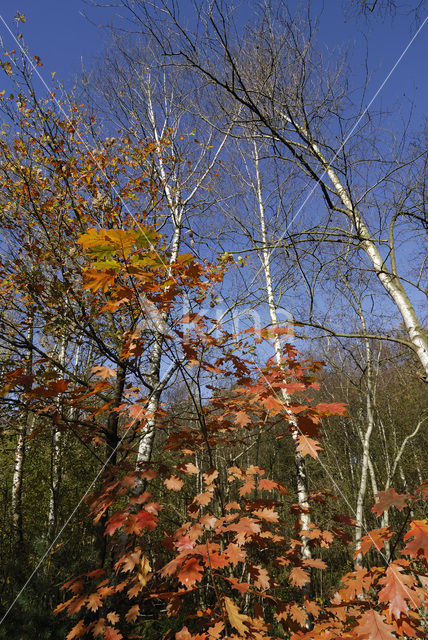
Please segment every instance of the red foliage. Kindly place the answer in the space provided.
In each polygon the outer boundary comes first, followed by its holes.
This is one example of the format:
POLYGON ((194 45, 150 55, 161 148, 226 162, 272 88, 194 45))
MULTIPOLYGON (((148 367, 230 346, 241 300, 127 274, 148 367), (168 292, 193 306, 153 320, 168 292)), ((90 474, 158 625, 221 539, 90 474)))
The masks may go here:
MULTIPOLYGON (((343 404, 312 404, 305 392, 315 386, 313 374, 317 367, 300 360, 297 351, 289 344, 287 360, 281 368, 269 362, 261 371, 251 359, 254 347, 246 334, 245 340, 225 333, 215 338, 206 328, 206 320, 194 312, 183 317, 176 313, 165 338, 181 345, 182 368, 220 375, 234 384, 214 391, 210 401, 198 407, 198 420, 190 426, 160 409, 155 416, 157 427, 166 431, 165 445, 152 462, 136 469, 127 463, 128 450, 124 447, 123 463, 107 468, 100 491, 90 499, 91 512, 96 522, 105 517, 105 532, 112 541, 113 571, 90 573, 65 585, 74 595, 57 609, 82 616, 67 637, 71 640, 86 634, 104 640, 117 640, 123 637, 145 637, 139 620, 160 603, 174 630, 178 613, 187 623, 164 637, 169 640, 276 639, 275 625, 280 625, 287 639, 335 640, 340 638, 382 640, 405 636, 422 637, 420 614, 424 596, 419 581, 428 560, 428 529, 425 521, 412 521, 405 535, 400 559, 388 562, 386 567, 359 568, 344 575, 341 588, 324 603, 312 601, 306 588, 311 582, 311 571, 323 571, 327 566, 321 555, 333 542, 347 539, 344 531, 336 526, 330 531, 312 523, 305 532, 298 527, 301 510, 288 500, 289 489, 273 479, 265 478, 265 471, 256 466, 215 468, 213 452, 219 446, 242 446, 249 430, 270 430, 278 437, 297 432, 297 448, 304 455, 317 458, 322 416, 345 413, 343 404), (313 558, 301 557, 302 536, 309 541, 313 558), (181 511, 169 509, 173 499, 181 511)), ((109 302, 119 302, 125 294, 129 303, 135 295, 147 295, 158 308, 173 310, 175 299, 185 290, 199 307, 219 275, 219 268, 196 263, 192 256, 180 257, 173 266, 174 283, 156 254, 144 244, 144 256, 135 248, 139 233, 92 229, 81 238, 81 245, 96 256, 106 246, 121 251, 121 261, 113 272, 96 265, 88 267, 86 288, 96 300, 109 290, 109 302)), ((119 411, 126 429, 142 430, 148 417, 144 393, 136 403, 134 391, 128 404, 113 409, 105 406, 105 415, 119 411)), ((390 489, 379 494, 374 510, 377 515, 392 506, 402 509, 422 495, 400 495, 390 489)), ((360 542, 364 555, 373 547, 378 550, 394 535, 391 527, 371 531, 360 542)), ((132 361, 145 346, 142 336, 130 336, 122 355, 124 361, 132 361)), ((312 492, 311 503, 327 501, 328 491, 312 492)), ((106 382, 113 375, 108 367, 98 367, 95 372, 106 382)), ((64 393, 69 388, 59 380, 55 391, 64 393)), ((154 243, 159 237, 155 230, 146 229, 154 243)), ((343 521, 348 527, 353 521, 345 517, 343 521)), ((106 313, 118 312, 110 305, 106 313)))

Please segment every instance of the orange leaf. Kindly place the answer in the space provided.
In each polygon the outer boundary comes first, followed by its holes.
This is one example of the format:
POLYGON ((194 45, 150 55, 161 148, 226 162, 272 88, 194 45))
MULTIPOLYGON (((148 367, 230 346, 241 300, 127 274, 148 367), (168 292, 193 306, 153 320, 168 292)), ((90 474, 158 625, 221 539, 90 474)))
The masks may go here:
POLYGON ((220 634, 224 629, 224 623, 220 621, 219 620, 214 626, 207 629, 208 634, 208 638, 211 640, 216 640, 220 638, 220 634))
POLYGON ((244 561, 246 557, 246 552, 239 546, 233 543, 229 543, 225 550, 225 552, 228 556, 232 564, 235 566, 240 562, 244 561))
POLYGON ((212 491, 209 491, 202 493, 195 496, 194 501, 197 505, 204 506, 208 505, 211 500, 213 496, 213 492, 212 491))
POLYGON ((252 424, 252 420, 246 412, 241 410, 242 411, 238 411, 235 415, 235 420, 238 425, 242 427, 244 427, 248 424, 252 424))
POLYGON ((262 478, 259 482, 258 488, 261 490, 265 490, 269 491, 273 490, 277 488, 277 482, 271 480, 266 478, 262 478))
POLYGON ((128 514, 123 512, 118 512, 112 516, 108 521, 105 531, 106 535, 114 535, 115 531, 121 528, 128 514))
POLYGON ((301 567, 294 567, 290 573, 290 580, 294 586, 302 587, 309 582, 309 576, 307 572, 301 567))
POLYGON ((276 415, 284 409, 284 403, 279 399, 273 396, 269 396, 261 400, 263 405, 272 415, 276 415))
POLYGON ((360 542, 360 549, 355 549, 355 557, 359 554, 360 550, 364 556, 370 549, 373 545, 378 552, 384 547, 385 542, 391 538, 393 534, 391 526, 372 530, 365 536, 363 536, 360 542))
POLYGON ((201 580, 203 573, 203 568, 200 564, 196 558, 190 558, 183 565, 178 573, 178 578, 181 583, 182 584, 187 587, 190 587, 201 580))
POLYGON ((139 561, 141 553, 141 550, 136 550, 136 551, 128 554, 121 559, 118 563, 120 563, 122 567, 122 572, 128 572, 133 570, 135 566, 139 561))
POLYGON ((389 612, 398 620, 402 613, 407 613, 408 609, 406 599, 410 599, 415 608, 419 608, 421 604, 416 597, 415 593, 412 589, 414 582, 412 577, 402 573, 403 568, 393 562, 388 566, 385 577, 379 581, 386 586, 377 594, 380 601, 389 603, 389 612))
POLYGON ((304 456, 309 455, 314 458, 318 458, 318 452, 321 448, 320 444, 315 440, 308 436, 302 435, 298 435, 296 439, 297 439, 297 450, 304 456))
POLYGON ((277 512, 272 508, 264 508, 262 509, 253 511, 253 514, 261 519, 266 521, 269 522, 278 522, 279 518, 279 516, 277 512))
POLYGON ((250 566, 249 571, 255 585, 259 588, 265 590, 270 588, 271 581, 268 573, 266 569, 258 565, 253 567, 250 566))
POLYGON ((97 620, 92 628, 92 633, 94 637, 105 634, 104 633, 105 627, 105 618, 101 618, 97 620))
POLYGON ((371 510, 374 513, 378 516, 382 515, 383 512, 387 510, 392 506, 394 506, 400 510, 407 506, 410 496, 407 494, 397 494, 393 488, 390 488, 385 491, 381 491, 376 494, 378 500, 371 510))
POLYGON ((149 561, 146 556, 143 555, 140 560, 137 570, 137 576, 141 586, 144 587, 147 583, 152 569, 151 568, 149 561))
POLYGON ((92 367, 91 372, 92 373, 98 377, 105 379, 112 377, 115 378, 117 375, 115 370, 105 366, 96 366, 92 367))
POLYGON ((123 636, 118 630, 113 627, 112 627, 107 626, 105 630, 104 640, 120 640, 124 637, 123 636))
POLYGON ((411 521, 409 531, 404 536, 404 540, 408 541, 412 537, 414 538, 408 542, 406 546, 401 552, 404 555, 408 555, 415 558, 422 553, 428 562, 428 520, 411 521))
POLYGON ((99 593, 95 592, 89 595, 87 601, 87 608, 93 611, 95 611, 102 605, 102 601, 100 597, 99 593))
POLYGON ((358 636, 367 640, 396 640, 396 637, 390 632, 394 631, 393 627, 385 623, 383 616, 374 610, 369 610, 363 614, 356 629, 358 636))
POLYGON ((108 289, 110 285, 114 283, 115 277, 114 272, 110 271, 99 271, 92 269, 86 269, 85 272, 85 282, 84 287, 96 293, 100 288, 104 294, 108 289))
POLYGON ((177 465, 178 470, 182 471, 187 474, 196 474, 200 472, 199 468, 192 463, 188 462, 190 463, 184 463, 177 465))
POLYGON ((319 569, 322 570, 326 569, 328 565, 321 559, 319 558, 306 558, 302 560, 302 563, 306 566, 319 569))
POLYGON ((85 632, 86 631, 86 627, 83 621, 81 619, 71 630, 66 637, 66 640, 73 640, 74 638, 78 638, 82 636, 85 632))
POLYGON ((255 481, 253 477, 249 477, 239 490, 239 494, 242 498, 245 494, 246 495, 252 491, 255 487, 255 481))
POLYGON ((293 620, 298 623, 301 627, 304 627, 306 623, 306 618, 307 618, 305 610, 301 607, 296 604, 293 604, 290 608, 290 615, 292 619, 293 620))
POLYGON ((119 621, 120 616, 116 613, 115 612, 111 612, 107 614, 107 618, 110 623, 114 625, 115 624, 119 621))
POLYGON ((165 486, 169 489, 172 490, 176 491, 180 491, 184 485, 184 483, 182 479, 177 476, 173 475, 169 475, 164 481, 165 486))
POLYGON ((125 615, 125 617, 126 621, 131 623, 135 621, 140 614, 139 604, 135 604, 137 605, 132 606, 125 615))
POLYGON ((211 485, 218 476, 218 470, 214 469, 210 469, 205 473, 203 475, 203 479, 205 484, 207 485, 211 485))

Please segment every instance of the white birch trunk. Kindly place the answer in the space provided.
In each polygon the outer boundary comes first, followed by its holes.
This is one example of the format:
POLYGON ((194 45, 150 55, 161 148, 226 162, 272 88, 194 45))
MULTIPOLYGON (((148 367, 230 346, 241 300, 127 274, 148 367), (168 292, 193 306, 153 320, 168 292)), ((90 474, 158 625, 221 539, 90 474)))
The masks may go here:
MULTIPOLYGON (((374 471, 371 466, 370 453, 370 439, 375 425, 373 401, 374 393, 372 363, 372 356, 369 339, 364 338, 367 371, 366 378, 366 428, 362 442, 363 446, 360 482, 356 507, 355 546, 357 550, 360 546, 363 530, 364 503, 366 495, 368 472, 371 471, 373 489, 376 485, 374 471)), ((360 305, 358 305, 361 324, 364 334, 367 334, 365 319, 360 305)), ((361 551, 357 556, 355 562, 356 566, 362 568, 363 564, 363 557, 361 551)))
MULTIPOLYGON (((346 211, 348 217, 353 225, 360 240, 360 245, 367 255, 380 282, 397 307, 402 317, 405 328, 426 374, 428 375, 428 337, 422 326, 402 284, 394 269, 390 270, 383 260, 375 243, 372 238, 360 212, 354 206, 347 192, 336 173, 327 161, 316 144, 310 140, 309 148, 321 164, 323 170, 329 178, 346 211)), ((394 242, 390 234, 390 245, 394 242)), ((389 249, 393 254, 393 245, 389 249)))
MULTIPOLYGON (((170 266, 167 272, 168 278, 172 276, 172 265, 176 262, 179 252, 182 234, 183 217, 186 205, 194 196, 213 167, 226 142, 233 120, 229 128, 223 137, 211 161, 187 196, 183 198, 180 187, 178 175, 172 189, 167 178, 167 173, 161 153, 157 157, 158 170, 164 186, 166 200, 170 214, 173 227, 173 233, 170 246, 171 250, 169 261, 170 266)), ((147 407, 149 417, 140 437, 137 455, 137 465, 140 466, 151 459, 155 435, 155 415, 157 411, 163 386, 160 379, 163 341, 164 339, 162 331, 157 331, 154 326, 154 345, 151 357, 149 380, 153 388, 147 407)), ((148 115, 155 141, 158 145, 166 127, 165 122, 162 131, 159 135, 152 99, 149 80, 147 88, 148 115)), ((166 326, 168 314, 160 314, 160 323, 166 326)))
MULTIPOLYGON (((47 537, 50 541, 54 536, 57 524, 58 506, 58 496, 61 479, 61 443, 62 439, 60 431, 54 427, 52 438, 51 453, 51 467, 50 482, 49 501, 47 519, 47 537)), ((65 361, 66 343, 65 336, 63 336, 60 344, 58 356, 58 361, 63 368, 65 365, 65 361)), ((58 412, 60 409, 60 400, 56 401, 58 412)))
MULTIPOLYGON (((254 153, 256 176, 256 196, 258 202, 262 241, 261 255, 260 257, 265 278, 268 307, 271 321, 274 328, 278 326, 278 320, 273 288, 270 261, 270 253, 268 249, 268 243, 263 199, 262 194, 258 152, 256 144, 254 141, 254 153)), ((309 502, 307 476, 304 457, 297 449, 297 437, 298 433, 295 428, 292 433, 293 440, 295 444, 295 451, 297 494, 298 505, 303 509, 300 515, 301 527, 301 531, 309 531, 311 522, 309 512, 309 502)), ((279 366, 282 366, 283 360, 283 352, 281 342, 279 337, 276 333, 273 338, 276 360, 279 366)), ((308 536, 302 535, 302 548, 301 553, 303 559, 311 559, 312 555, 308 536)), ((286 393, 283 391, 283 397, 286 402, 289 399, 286 393)))
MULTIPOLYGON (((12 480, 11 495, 12 529, 14 538, 17 543, 22 544, 23 540, 22 496, 24 469, 26 453, 26 443, 27 437, 32 430, 34 425, 34 415, 27 411, 19 428, 17 444, 15 449, 14 466, 12 480)), ((29 319, 28 340, 29 347, 28 348, 26 368, 26 374, 31 376, 32 370, 32 350, 31 346, 33 341, 33 316, 31 315, 29 319)))

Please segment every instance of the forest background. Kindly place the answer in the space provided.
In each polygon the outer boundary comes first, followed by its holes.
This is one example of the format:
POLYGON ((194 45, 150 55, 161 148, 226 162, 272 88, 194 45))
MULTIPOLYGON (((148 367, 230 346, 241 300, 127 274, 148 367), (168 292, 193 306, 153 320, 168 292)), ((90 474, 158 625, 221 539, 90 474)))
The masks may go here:
POLYGON ((426 492, 428 342, 426 309, 427 263, 425 68, 426 5, 422 2, 242 3, 120 2, 21 3, 1 16, 3 56, 1 171, 1 335, 2 417, 1 637, 33 638, 118 637, 177 638, 368 638, 421 637, 425 623, 422 603, 428 547, 423 497, 426 492))

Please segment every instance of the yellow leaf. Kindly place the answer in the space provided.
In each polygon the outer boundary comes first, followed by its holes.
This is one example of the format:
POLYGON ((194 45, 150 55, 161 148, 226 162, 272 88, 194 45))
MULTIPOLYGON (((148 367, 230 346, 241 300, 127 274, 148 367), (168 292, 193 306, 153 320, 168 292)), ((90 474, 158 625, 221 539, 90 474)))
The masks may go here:
POLYGON ((148 580, 148 576, 151 572, 151 567, 149 561, 146 556, 143 555, 140 560, 137 571, 137 576, 140 583, 141 587, 143 587, 147 584, 148 580))
POLYGON ((248 630, 244 624, 243 625, 244 621, 248 619, 248 617, 242 614, 240 614, 239 609, 230 598, 224 596, 224 602, 226 610, 227 615, 231 626, 235 628, 241 636, 247 635, 248 630))
POLYGON ((85 283, 84 287, 93 291, 94 293, 100 289, 105 293, 108 289, 109 285, 114 283, 115 275, 111 273, 107 272, 102 272, 96 271, 92 269, 86 269, 85 272, 85 283))

